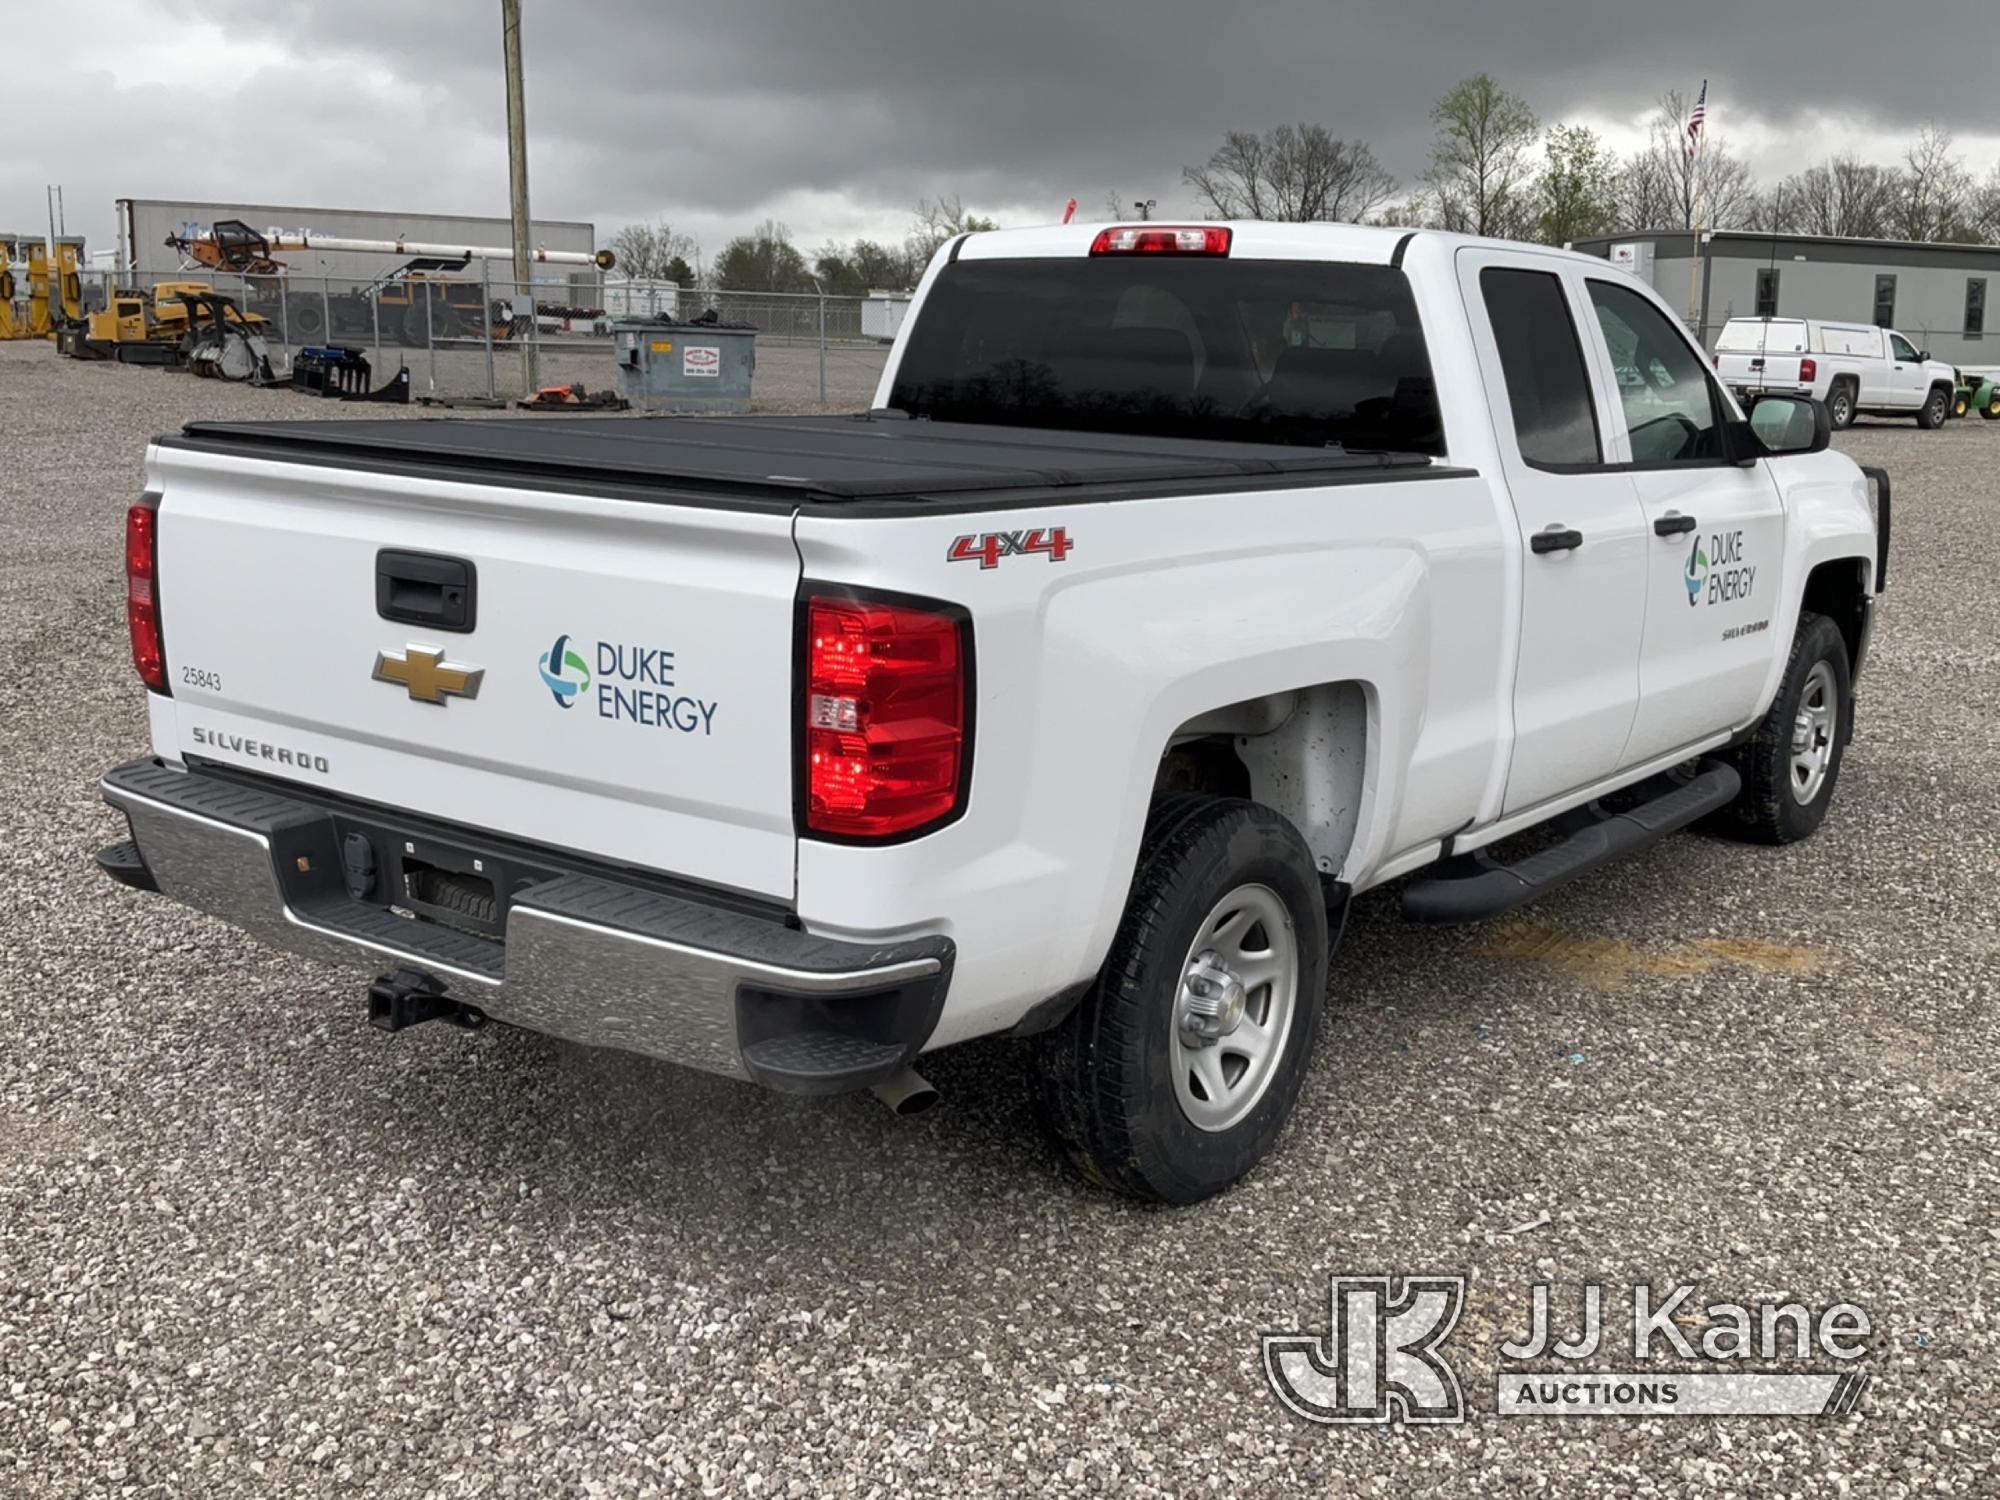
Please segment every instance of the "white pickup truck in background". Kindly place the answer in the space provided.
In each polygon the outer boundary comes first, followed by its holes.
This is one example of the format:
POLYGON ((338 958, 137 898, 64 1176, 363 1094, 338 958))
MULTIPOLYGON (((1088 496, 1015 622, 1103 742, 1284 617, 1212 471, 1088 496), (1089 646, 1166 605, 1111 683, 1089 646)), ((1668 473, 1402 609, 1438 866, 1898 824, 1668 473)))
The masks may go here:
POLYGON ((1953 366, 1933 359, 1897 331, 1864 324, 1835 323, 1809 319, 1731 318, 1717 339, 1714 361, 1719 377, 1741 401, 1763 393, 1806 394, 1826 404, 1834 429, 1846 428, 1858 414, 1914 417, 1921 428, 1940 428, 1951 414, 1958 375, 1953 366))
POLYGON ((1889 491, 1828 446, 1825 408, 1789 395, 1741 411, 1667 305, 1604 261, 1516 244, 1356 227, 1243 223, 1049 228, 961 236, 929 267, 866 417, 202 423, 155 442, 127 531, 131 640, 151 712, 151 751, 102 779, 132 836, 97 856, 112 877, 223 917, 263 941, 361 967, 377 1025, 498 1020, 800 1092, 871 1088, 908 1108, 929 1096, 910 1066, 924 1050, 1001 1032, 1025 1037, 1029 1081, 1058 1140, 1093 1181, 1179 1203, 1221 1190, 1271 1149, 1301 1087, 1349 898, 1397 879, 1412 920, 1468 921, 1506 910, 1697 820, 1772 844, 1810 835, 1833 798, 1888 552, 1889 491))

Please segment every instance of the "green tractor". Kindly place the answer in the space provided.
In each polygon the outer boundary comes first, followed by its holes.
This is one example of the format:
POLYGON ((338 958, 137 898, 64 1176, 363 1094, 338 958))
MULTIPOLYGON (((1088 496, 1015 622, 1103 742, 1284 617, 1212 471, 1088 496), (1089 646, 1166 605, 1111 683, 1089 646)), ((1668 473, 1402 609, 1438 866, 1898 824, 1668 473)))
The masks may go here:
POLYGON ((1953 417, 1964 417, 1975 411, 1985 420, 2000 420, 2000 376, 1958 370, 1952 409, 1953 417))

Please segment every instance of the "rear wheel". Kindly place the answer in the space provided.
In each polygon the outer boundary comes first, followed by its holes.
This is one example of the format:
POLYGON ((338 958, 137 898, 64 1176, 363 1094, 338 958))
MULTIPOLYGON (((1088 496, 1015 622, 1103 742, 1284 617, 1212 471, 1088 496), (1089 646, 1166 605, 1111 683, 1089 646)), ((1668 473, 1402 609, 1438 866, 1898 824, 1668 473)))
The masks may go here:
POLYGON ((1978 408, 1981 418, 1987 420, 2000 419, 2000 384, 1994 384, 1986 393, 1984 401, 1978 408))
POLYGON ((1154 803, 1125 915, 1098 981, 1062 1025, 1036 1039, 1031 1070, 1042 1115, 1083 1176, 1134 1196, 1182 1204, 1200 1201, 1230 1186, 1270 1151, 1293 1107, 1316 1034, 1326 978, 1328 940, 1324 898, 1310 853, 1289 821, 1261 805, 1235 799, 1173 794, 1154 803))
POLYGON ((1941 427, 1948 418, 1950 407, 1950 395, 1943 386, 1932 389, 1916 416, 1917 426, 1929 430, 1941 427))
POLYGON ((1845 429, 1852 424, 1855 414, 1854 392, 1850 384, 1841 381, 1830 388, 1827 404, 1831 427, 1835 430, 1845 429))
POLYGON ((1743 785, 1737 800, 1714 816, 1711 827, 1751 842, 1784 845, 1810 836, 1823 821, 1834 794, 1845 746, 1851 734, 1852 699, 1849 658, 1844 638, 1831 619, 1810 613, 1802 615, 1779 691, 1754 735, 1725 756, 1740 773, 1743 785))

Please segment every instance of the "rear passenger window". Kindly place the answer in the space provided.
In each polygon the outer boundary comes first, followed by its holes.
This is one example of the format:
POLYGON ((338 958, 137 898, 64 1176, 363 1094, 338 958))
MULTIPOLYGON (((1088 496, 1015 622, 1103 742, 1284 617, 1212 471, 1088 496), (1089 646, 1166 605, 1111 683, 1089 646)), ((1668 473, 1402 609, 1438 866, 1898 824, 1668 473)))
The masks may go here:
POLYGON ((1545 466, 1592 464, 1602 460, 1595 406, 1580 343, 1559 278, 1552 273, 1491 267, 1481 271, 1481 289, 1499 352, 1512 419, 1522 457, 1527 463, 1545 466))
POLYGON ((1644 297, 1622 286, 1591 280, 1589 290, 1611 358, 1635 464, 1711 463, 1722 457, 1720 416, 1705 364, 1667 316, 1644 297))

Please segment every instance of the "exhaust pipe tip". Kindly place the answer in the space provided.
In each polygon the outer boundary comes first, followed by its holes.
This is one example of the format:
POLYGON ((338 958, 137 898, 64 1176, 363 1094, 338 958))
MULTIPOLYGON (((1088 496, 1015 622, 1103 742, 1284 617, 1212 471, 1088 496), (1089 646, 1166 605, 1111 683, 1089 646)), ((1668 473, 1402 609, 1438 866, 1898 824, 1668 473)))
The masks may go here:
POLYGON ((912 1117, 926 1112, 938 1102, 939 1094, 933 1086, 912 1068, 904 1066, 889 1078, 873 1086, 870 1092, 898 1117, 912 1117))

